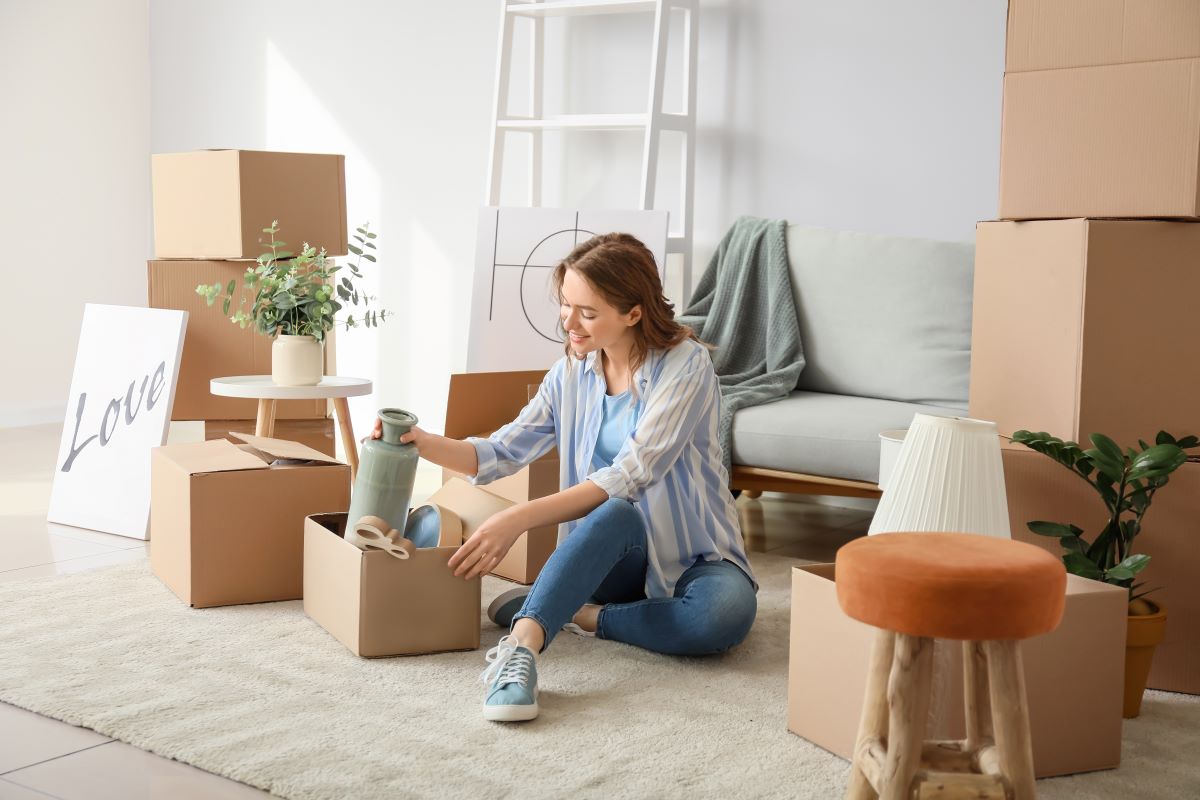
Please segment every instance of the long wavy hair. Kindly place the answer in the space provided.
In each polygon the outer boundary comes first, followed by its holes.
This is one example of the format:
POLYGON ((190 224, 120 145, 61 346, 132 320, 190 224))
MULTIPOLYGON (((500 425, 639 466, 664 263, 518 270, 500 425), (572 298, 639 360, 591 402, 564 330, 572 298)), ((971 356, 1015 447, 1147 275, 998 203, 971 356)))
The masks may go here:
MULTIPOLYGON (((552 275, 552 285, 555 296, 562 302, 562 286, 567 270, 574 270, 620 314, 627 314, 636 306, 641 306, 642 316, 632 328, 634 338, 629 367, 631 375, 642 365, 650 349, 669 349, 688 339, 700 341, 692 329, 677 322, 674 317, 674 305, 666 299, 653 254, 641 241, 628 233, 608 233, 593 237, 575 247, 567 257, 556 266, 552 275)), ((566 354, 577 358, 571 348, 569 339, 564 332, 566 354)))

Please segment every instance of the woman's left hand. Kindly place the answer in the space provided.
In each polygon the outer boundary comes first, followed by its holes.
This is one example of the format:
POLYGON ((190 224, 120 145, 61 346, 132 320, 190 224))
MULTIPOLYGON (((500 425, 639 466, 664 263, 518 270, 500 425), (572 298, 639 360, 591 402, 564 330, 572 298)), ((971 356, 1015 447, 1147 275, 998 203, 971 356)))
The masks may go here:
POLYGON ((495 514, 482 524, 452 556, 447 564, 454 575, 468 580, 490 572, 505 556, 526 528, 522 520, 521 506, 515 506, 495 514))

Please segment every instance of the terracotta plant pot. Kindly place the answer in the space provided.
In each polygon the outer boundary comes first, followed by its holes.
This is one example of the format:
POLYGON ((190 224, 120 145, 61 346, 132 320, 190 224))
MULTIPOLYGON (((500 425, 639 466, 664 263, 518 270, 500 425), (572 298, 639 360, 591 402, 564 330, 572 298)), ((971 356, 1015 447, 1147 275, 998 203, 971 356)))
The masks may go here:
POLYGON ((272 380, 277 386, 312 386, 321 382, 323 375, 323 343, 310 336, 279 334, 272 345, 272 380))
POLYGON ((1127 622, 1123 715, 1127 719, 1139 716, 1144 691, 1146 686, 1155 648, 1163 639, 1167 614, 1161 604, 1146 600, 1154 609, 1153 613, 1146 615, 1128 615, 1127 622))

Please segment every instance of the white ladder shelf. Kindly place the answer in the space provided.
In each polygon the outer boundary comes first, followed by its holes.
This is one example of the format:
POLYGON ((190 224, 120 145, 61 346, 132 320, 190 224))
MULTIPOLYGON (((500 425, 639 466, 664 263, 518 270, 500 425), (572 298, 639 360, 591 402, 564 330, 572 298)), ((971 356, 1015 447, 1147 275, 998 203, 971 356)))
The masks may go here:
POLYGON ((698 0, 501 0, 501 22, 488 175, 487 203, 499 206, 506 132, 515 131, 530 134, 529 180, 527 190, 531 206, 541 206, 542 170, 542 132, 547 130, 640 131, 644 133, 638 209, 648 210, 655 208, 660 137, 662 130, 678 131, 683 135, 680 202, 682 220, 672 219, 666 251, 682 255, 682 293, 679 308, 686 306, 692 290, 691 253, 692 249, 697 29, 698 0), (643 113, 543 115, 543 22, 546 17, 627 13, 652 12, 654 16, 653 52, 647 109, 643 113), (514 26, 517 17, 531 18, 533 34, 530 43, 531 76, 529 99, 530 117, 510 115, 508 109, 514 26), (674 10, 682 11, 684 62, 683 88, 684 108, 683 113, 663 112, 663 92, 669 28, 674 10))

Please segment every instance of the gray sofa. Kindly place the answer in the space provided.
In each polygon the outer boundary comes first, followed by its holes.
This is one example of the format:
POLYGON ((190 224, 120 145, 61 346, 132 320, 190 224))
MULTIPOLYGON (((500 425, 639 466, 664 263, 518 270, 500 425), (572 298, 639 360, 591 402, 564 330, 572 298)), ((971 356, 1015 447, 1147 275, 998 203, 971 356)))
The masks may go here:
POLYGON ((974 244, 833 231, 789 224, 787 246, 806 364, 789 398, 738 411, 733 419, 733 488, 863 496, 878 496, 879 433, 885 429, 906 428, 915 412, 952 416, 965 415, 969 377, 974 244))

